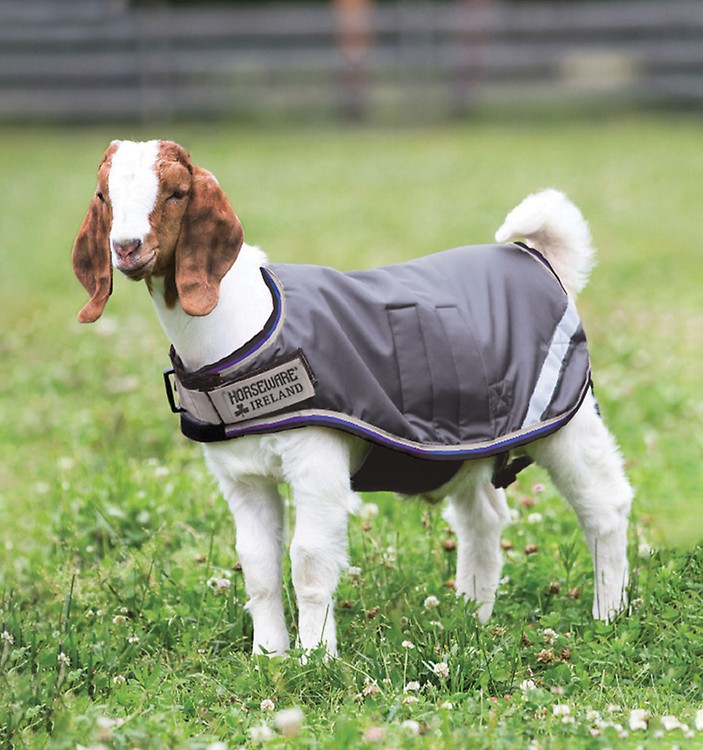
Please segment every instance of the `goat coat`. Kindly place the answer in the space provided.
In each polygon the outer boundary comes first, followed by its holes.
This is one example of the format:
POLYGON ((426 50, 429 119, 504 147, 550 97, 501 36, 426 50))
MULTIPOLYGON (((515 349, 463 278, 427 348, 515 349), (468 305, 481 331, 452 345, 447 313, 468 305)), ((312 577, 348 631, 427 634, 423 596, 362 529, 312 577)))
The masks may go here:
POLYGON ((375 270, 344 272, 319 266, 270 264, 260 270, 273 298, 273 311, 262 332, 223 360, 191 373, 185 371, 175 350, 171 351, 173 369, 165 377, 170 392, 170 373, 175 375, 179 407, 170 393, 172 407, 181 413, 181 427, 185 436, 203 443, 312 425, 326 426, 357 435, 369 441, 369 451, 351 481, 356 490, 390 490, 413 494, 430 492, 449 480, 465 460, 498 456, 557 430, 575 414, 590 385, 590 365, 585 336, 578 314, 548 263, 539 253, 519 244, 466 246, 375 270))

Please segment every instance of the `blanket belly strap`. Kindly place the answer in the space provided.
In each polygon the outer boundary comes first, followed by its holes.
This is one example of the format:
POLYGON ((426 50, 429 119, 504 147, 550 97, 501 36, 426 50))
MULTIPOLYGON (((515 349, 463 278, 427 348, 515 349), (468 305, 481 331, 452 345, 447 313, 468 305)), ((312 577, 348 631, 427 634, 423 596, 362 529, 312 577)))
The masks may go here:
POLYGON ((418 458, 378 444, 372 444, 363 462, 351 477, 352 489, 357 492, 389 491, 407 495, 422 495, 436 490, 454 477, 464 462, 463 460, 439 461, 427 458, 418 458))

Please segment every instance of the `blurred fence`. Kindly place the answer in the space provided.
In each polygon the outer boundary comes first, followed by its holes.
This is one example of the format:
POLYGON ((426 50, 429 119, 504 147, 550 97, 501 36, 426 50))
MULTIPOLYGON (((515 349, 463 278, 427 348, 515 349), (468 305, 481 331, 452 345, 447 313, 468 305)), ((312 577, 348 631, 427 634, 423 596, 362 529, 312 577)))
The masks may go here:
POLYGON ((196 6, 172 8, 163 5, 133 8, 121 0, 0 0, 0 119, 94 120, 99 118, 156 119, 178 116, 336 114, 416 119, 460 113, 486 102, 572 99, 686 105, 703 105, 703 3, 698 0, 618 0, 577 3, 510 3, 499 0, 403 1, 366 5, 363 1, 308 5, 196 6))

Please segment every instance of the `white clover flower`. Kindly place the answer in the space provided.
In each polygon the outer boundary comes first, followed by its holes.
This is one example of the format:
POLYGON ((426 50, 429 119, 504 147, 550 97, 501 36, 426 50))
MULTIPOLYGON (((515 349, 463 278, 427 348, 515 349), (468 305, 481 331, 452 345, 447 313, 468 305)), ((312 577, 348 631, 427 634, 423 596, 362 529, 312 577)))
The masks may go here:
POLYGON ((111 741, 113 738, 113 730, 123 725, 125 720, 121 718, 97 717, 96 721, 97 729, 96 738, 101 741, 111 741))
POLYGON ((62 666, 69 667, 70 665, 70 657, 62 651, 61 651, 58 655, 57 659, 59 664, 64 665, 62 666))
POLYGON ((123 625, 127 623, 129 619, 128 617, 122 614, 119 614, 114 616, 112 621, 113 623, 114 624, 119 626, 123 625))
POLYGON ((118 674, 113 677, 113 684, 117 685, 121 685, 126 683, 126 678, 123 674, 118 674))
POLYGON ((642 558, 647 559, 655 552, 647 537, 644 528, 638 525, 636 528, 638 555, 642 558))
POLYGON ((248 735, 251 742, 255 744, 265 743, 273 738, 274 734, 270 727, 264 724, 262 724, 250 728, 248 731, 248 735))
POLYGON ((379 742, 384 739, 385 733, 385 728, 381 726, 373 726, 368 728, 364 731, 363 738, 365 742, 374 743, 379 742))
POLYGON ((362 695, 366 697, 376 695, 379 691, 379 686, 375 683, 367 683, 362 690, 362 695))
POLYGON ((401 728, 406 731, 413 735, 418 735, 420 732, 420 725, 417 721, 409 719, 402 722, 401 724, 401 728))
POLYGON ((441 621, 435 620, 429 622, 429 625, 438 629, 439 630, 444 630, 444 627, 441 621))
POLYGON ((360 567, 352 566, 348 566, 347 573, 350 578, 360 578, 362 571, 360 567))
POLYGON ((411 650, 415 648, 415 647, 414 643, 408 640, 404 640, 401 644, 402 647, 406 649, 411 650))
POLYGON ((519 686, 521 691, 525 692, 536 689, 536 685, 534 681, 530 679, 525 679, 519 686))
POLYGON ((389 545, 383 554, 383 560, 387 563, 395 563, 397 556, 397 551, 395 547, 389 545))
POLYGON ((212 589, 215 594, 224 594, 230 589, 231 583, 228 578, 220 577, 211 577, 207 582, 207 586, 212 589))
POLYGON ((571 710, 569 705, 565 704, 555 704, 553 707, 553 716, 558 717, 565 717, 571 715, 571 710))
POLYGON ((420 683, 417 681, 410 681, 405 685, 403 692, 406 693, 420 690, 420 683))
POLYGON ((557 632, 550 628, 546 628, 543 632, 543 642, 546 644, 551 645, 555 643, 559 636, 557 632))
POLYGON ((660 721, 662 725, 667 732, 672 731, 676 729, 681 729, 685 727, 676 716, 671 715, 661 716, 660 721))
POLYGON ((304 720, 304 714, 300 708, 294 707, 295 708, 286 709, 278 712, 274 718, 274 723, 284 737, 293 737, 299 734, 301 728, 304 720))
POLYGON ((446 710, 453 710, 454 706, 453 703, 452 703, 448 701, 444 701, 440 706, 441 709, 446 710))
POLYGON ((703 731, 703 709, 699 709, 696 713, 694 721, 694 726, 697 731, 703 731))
POLYGON ((359 511, 359 516, 364 520, 370 520, 378 516, 379 509, 376 503, 368 502, 370 503, 363 503, 359 511))
POLYGON ((263 711, 273 711, 275 707, 274 702, 270 699, 263 699, 260 704, 260 709, 263 711))
POLYGON ((537 524, 542 522, 543 518, 542 514, 538 512, 533 512, 535 513, 530 513, 527 517, 527 522, 530 524, 537 524))
POLYGON ((99 716, 94 722, 102 729, 114 729, 117 727, 121 727, 124 723, 124 719, 117 718, 112 720, 109 716, 99 716))
POLYGON ((424 601, 423 606, 427 609, 432 609, 436 608, 440 606, 440 602, 438 598, 433 595, 429 595, 424 601))
POLYGON ((433 665, 433 669, 434 673, 438 676, 443 679, 448 677, 450 673, 449 665, 445 662, 440 662, 433 665))
POLYGON ((0 635, 0 641, 9 645, 14 645, 14 637, 8 631, 4 630, 0 635))
POLYGON ((630 711, 629 720, 629 724, 631 731, 643 731, 647 729, 647 727, 649 716, 648 712, 644 709, 634 709, 630 711))
POLYGON ((407 705, 419 703, 419 698, 416 696, 408 694, 403 698, 402 703, 403 705, 407 705))
POLYGON ((139 643, 140 639, 138 636, 132 636, 128 638, 128 643, 132 644, 136 644, 139 643))

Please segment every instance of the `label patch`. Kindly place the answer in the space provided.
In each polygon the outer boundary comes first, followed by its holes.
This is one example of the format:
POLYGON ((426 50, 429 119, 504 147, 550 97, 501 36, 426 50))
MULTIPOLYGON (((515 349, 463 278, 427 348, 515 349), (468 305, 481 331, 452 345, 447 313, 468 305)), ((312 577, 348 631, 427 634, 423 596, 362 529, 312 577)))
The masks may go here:
POLYGON ((278 411, 308 399, 315 395, 315 389, 311 373, 304 359, 302 351, 297 356, 280 364, 220 387, 208 393, 213 405, 225 423, 229 424, 251 420, 263 415, 278 411))

